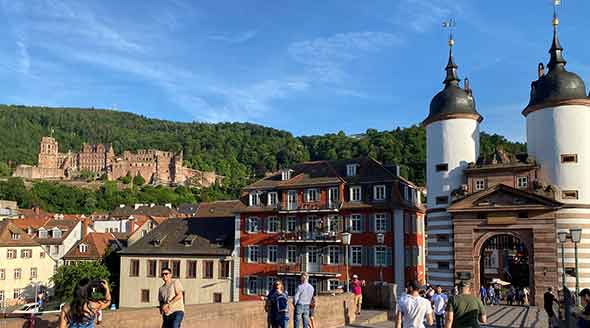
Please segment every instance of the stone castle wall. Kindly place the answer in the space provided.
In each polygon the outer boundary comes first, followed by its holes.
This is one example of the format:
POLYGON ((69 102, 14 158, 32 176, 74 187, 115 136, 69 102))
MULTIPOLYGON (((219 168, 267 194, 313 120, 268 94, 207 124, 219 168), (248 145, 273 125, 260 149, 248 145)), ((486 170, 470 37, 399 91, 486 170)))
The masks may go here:
MULTIPOLYGON (((182 327, 211 327, 212 325, 216 328, 256 328, 267 327, 263 301, 249 301, 247 302, 206 304, 186 306, 185 316, 182 323, 182 327)), ((315 313, 316 327, 327 328, 340 328, 355 320, 354 307, 354 299, 352 294, 343 294, 335 296, 320 296, 317 300, 317 305, 315 313)), ((130 310, 104 311, 104 317, 101 327, 107 328, 124 327, 147 328, 161 328, 161 316, 156 308, 144 308, 146 309, 130 310)), ((58 316, 54 315, 49 317, 44 317, 34 326, 38 328, 57 327, 58 316)), ((25 319, 7 319, 3 324, 2 328, 21 328, 25 326, 25 319)), ((293 315, 293 309, 291 308, 289 316, 289 327, 292 327, 293 315)))

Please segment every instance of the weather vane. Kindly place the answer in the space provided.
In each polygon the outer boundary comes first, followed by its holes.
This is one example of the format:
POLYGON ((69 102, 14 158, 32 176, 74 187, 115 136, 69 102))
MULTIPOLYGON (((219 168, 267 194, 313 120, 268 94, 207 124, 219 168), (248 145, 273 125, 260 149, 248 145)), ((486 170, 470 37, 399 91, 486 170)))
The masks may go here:
MULTIPOLYGON (((454 41, 453 34, 456 23, 454 18, 450 18, 449 20, 443 22, 442 26, 445 28, 449 29, 449 38, 448 43, 451 48, 454 44, 454 41)), ((559 0, 555 0, 557 1, 559 0)))
POLYGON ((561 5, 561 0, 553 0, 553 17, 552 24, 555 28, 556 27, 559 25, 558 13, 557 12, 557 7, 561 5))

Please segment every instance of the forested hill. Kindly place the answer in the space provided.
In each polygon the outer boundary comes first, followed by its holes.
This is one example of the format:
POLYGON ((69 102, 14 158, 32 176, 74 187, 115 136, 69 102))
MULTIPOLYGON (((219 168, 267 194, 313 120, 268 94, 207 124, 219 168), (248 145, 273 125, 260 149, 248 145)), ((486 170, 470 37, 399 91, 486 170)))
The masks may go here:
MULTIPOLYGON (((59 141, 61 153, 69 149, 78 151, 83 143, 112 143, 117 154, 126 149, 133 150, 148 148, 176 151, 183 150, 186 165, 203 170, 213 170, 228 177, 231 184, 238 186, 257 176, 300 161, 345 158, 349 158, 368 154, 386 163, 396 163, 402 165, 402 174, 421 185, 424 181, 425 143, 425 130, 417 126, 386 131, 368 129, 364 135, 347 136, 343 133, 314 136, 294 137, 291 133, 250 123, 184 123, 153 119, 125 112, 89 109, 30 107, 0 105, 0 162, 36 164, 39 140, 54 131, 53 135, 59 141)), ((490 153, 499 144, 512 153, 524 151, 524 144, 510 142, 501 136, 482 133, 481 138, 481 153, 490 153)))

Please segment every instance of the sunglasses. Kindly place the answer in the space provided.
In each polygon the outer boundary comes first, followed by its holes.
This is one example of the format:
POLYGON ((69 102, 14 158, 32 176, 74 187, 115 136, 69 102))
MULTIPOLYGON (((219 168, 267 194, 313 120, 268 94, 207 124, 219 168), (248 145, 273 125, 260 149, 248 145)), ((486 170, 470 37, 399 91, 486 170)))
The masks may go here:
POLYGON ((167 276, 171 274, 168 272, 164 272, 166 273, 162 273, 162 276, 167 276))

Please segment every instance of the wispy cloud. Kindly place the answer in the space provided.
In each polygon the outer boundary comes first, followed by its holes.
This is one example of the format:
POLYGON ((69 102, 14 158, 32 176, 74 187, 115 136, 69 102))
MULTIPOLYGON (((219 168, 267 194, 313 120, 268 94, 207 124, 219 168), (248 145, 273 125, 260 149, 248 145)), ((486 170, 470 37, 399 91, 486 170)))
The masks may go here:
POLYGON ((232 44, 240 44, 248 41, 254 38, 258 34, 258 30, 249 30, 243 32, 232 34, 219 34, 209 35, 208 38, 212 40, 220 41, 232 44))
POLYGON ((440 28, 443 21, 453 17, 458 17, 462 15, 464 11, 463 7, 460 1, 452 0, 399 0, 396 13, 392 19, 393 24, 404 26, 408 26, 416 32, 424 32, 436 27, 440 28))
POLYGON ((364 55, 377 52, 385 48, 400 44, 402 42, 401 38, 394 34, 383 32, 352 32, 350 33, 342 33, 320 38, 292 43, 289 47, 288 51, 292 59, 299 63, 303 64, 308 72, 312 75, 314 79, 324 82, 335 82, 342 81, 346 76, 346 71, 344 66, 351 61, 364 55))
POLYGON ((18 66, 17 71, 22 74, 28 75, 30 70, 31 65, 29 52, 24 40, 19 40, 18 42, 17 40, 17 45, 19 52, 18 66))

